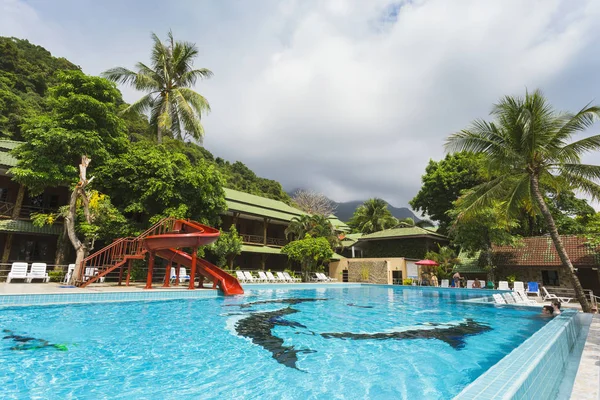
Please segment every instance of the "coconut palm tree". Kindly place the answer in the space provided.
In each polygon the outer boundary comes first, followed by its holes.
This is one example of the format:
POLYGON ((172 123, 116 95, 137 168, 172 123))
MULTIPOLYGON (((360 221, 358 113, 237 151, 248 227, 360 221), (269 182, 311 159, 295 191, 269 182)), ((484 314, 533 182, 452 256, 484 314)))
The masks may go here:
POLYGON ((544 199, 543 188, 550 188, 557 192, 564 190, 576 190, 595 198, 600 198, 600 166, 581 164, 581 157, 583 153, 600 149, 600 134, 572 142, 572 136, 591 127, 600 114, 600 107, 587 105, 577 113, 556 112, 539 90, 521 97, 504 97, 493 108, 491 114, 494 118, 494 122, 475 120, 470 127, 452 135, 447 139, 446 148, 450 151, 466 151, 484 154, 490 175, 495 178, 474 188, 463 200, 466 204, 463 212, 471 213, 501 200, 505 215, 516 215, 523 207, 536 214, 541 213, 546 222, 550 234, 564 269, 568 272, 573 287, 584 312, 589 312, 590 308, 581 285, 559 235, 555 222, 544 199))
POLYGON ((136 65, 136 72, 122 67, 113 68, 104 72, 102 76, 117 83, 128 84, 141 91, 148 92, 143 97, 126 108, 123 112, 132 114, 149 113, 151 126, 156 132, 158 143, 162 143, 163 135, 168 135, 174 138, 184 140, 189 136, 200 141, 205 133, 200 120, 202 114, 210 111, 209 103, 204 97, 191 89, 199 79, 210 78, 213 72, 205 68, 193 69, 193 62, 198 53, 197 47, 193 43, 175 41, 171 32, 168 33, 168 42, 164 43, 153 32, 152 37, 154 44, 151 55, 151 62, 149 66, 139 61, 136 65))
POLYGON ((321 215, 314 214, 316 215, 304 215, 292 218, 288 227, 286 228, 285 233, 288 240, 293 239, 303 239, 307 234, 314 238, 323 237, 327 239, 333 250, 339 245, 339 240, 336 234, 333 226, 328 218, 321 215))
POLYGON ((371 233, 396 226, 398 224, 398 220, 393 216, 388 208, 388 204, 382 199, 378 198, 373 198, 366 201, 356 209, 348 224, 352 228, 366 234, 371 233))

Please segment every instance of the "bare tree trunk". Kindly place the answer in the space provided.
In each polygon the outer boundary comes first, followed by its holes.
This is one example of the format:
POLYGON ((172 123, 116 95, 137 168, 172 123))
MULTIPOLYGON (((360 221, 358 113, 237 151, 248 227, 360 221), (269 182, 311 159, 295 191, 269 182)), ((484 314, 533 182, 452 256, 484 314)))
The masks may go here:
POLYGON ((81 198, 85 217, 88 223, 91 223, 91 216, 89 210, 89 203, 85 189, 87 185, 93 178, 88 180, 86 176, 87 167, 91 161, 87 156, 82 156, 82 160, 79 166, 80 172, 80 181, 74 189, 71 195, 68 215, 64 218, 68 236, 76 252, 75 270, 71 278, 71 282, 76 284, 82 282, 83 270, 84 267, 82 261, 89 253, 90 245, 82 241, 77 237, 75 229, 76 210, 78 198, 81 198))
POLYGON ((530 184, 532 192, 543 216, 548 226, 550 234, 563 265, 563 267, 568 273, 578 301, 582 307, 582 311, 587 313, 591 312, 591 309, 579 280, 574 270, 574 268, 561 240, 553 218, 547 206, 539 189, 539 183, 538 178, 533 172, 530 176, 530 184))

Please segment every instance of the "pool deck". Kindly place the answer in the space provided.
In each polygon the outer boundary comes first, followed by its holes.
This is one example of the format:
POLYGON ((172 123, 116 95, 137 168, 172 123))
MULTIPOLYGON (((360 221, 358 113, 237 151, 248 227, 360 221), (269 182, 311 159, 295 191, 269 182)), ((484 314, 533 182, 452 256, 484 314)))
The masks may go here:
POLYGON ((575 379, 571 396, 572 400, 600 400, 600 315, 594 315, 592 320, 575 379))

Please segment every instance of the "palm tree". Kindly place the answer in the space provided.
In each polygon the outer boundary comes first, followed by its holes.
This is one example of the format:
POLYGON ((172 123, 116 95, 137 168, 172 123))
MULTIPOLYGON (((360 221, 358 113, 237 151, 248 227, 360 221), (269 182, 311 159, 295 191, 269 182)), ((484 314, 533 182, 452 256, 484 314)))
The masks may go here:
POLYGON ((589 128, 600 115, 600 107, 587 105, 577 113, 556 112, 539 90, 521 97, 504 97, 493 108, 491 114, 496 122, 475 120, 469 128, 449 136, 446 146, 449 151, 466 151, 484 154, 489 171, 494 178, 478 186, 464 198, 466 205, 463 212, 470 213, 499 201, 503 202, 503 214, 514 217, 522 206, 536 214, 541 213, 546 222, 550 234, 564 269, 568 272, 573 287, 584 312, 589 312, 590 308, 581 285, 559 235, 555 222, 544 199, 543 188, 550 188, 558 192, 562 190, 578 190, 596 199, 600 197, 600 166, 581 164, 581 155, 586 152, 600 149, 600 134, 569 143, 573 135, 589 128))
POLYGON ((396 226, 398 224, 398 220, 392 215, 388 208, 388 204, 383 199, 377 198, 373 198, 366 201, 356 209, 348 224, 352 228, 366 234, 371 233, 396 226))
POLYGON ((198 79, 208 78, 212 77, 212 72, 206 68, 193 69, 193 60, 198 54, 198 50, 194 43, 175 41, 170 31, 168 37, 168 43, 163 43, 153 32, 152 37, 154 44, 151 55, 151 66, 138 62, 136 66, 137 72, 121 67, 112 68, 104 72, 102 76, 117 83, 128 84, 141 91, 148 92, 143 97, 126 108, 123 112, 135 114, 150 112, 150 125, 156 132, 158 143, 162 143, 163 135, 169 135, 178 139, 185 140, 189 134, 196 140, 201 140, 204 134, 204 130, 200 121, 202 113, 210 111, 209 103, 204 97, 191 89, 198 79))
POLYGON ((303 239, 307 234, 314 238, 323 237, 327 239, 333 250, 339 245, 339 240, 335 232, 335 230, 330 220, 326 217, 321 215, 316 214, 314 215, 304 215, 292 218, 289 225, 285 231, 286 236, 288 239, 303 239))

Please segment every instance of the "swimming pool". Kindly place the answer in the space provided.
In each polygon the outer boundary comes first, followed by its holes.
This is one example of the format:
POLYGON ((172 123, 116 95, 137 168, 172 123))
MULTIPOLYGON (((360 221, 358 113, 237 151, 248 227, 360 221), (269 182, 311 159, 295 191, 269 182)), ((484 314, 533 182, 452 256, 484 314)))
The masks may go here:
POLYGON ((6 398, 237 398, 290 399, 369 398, 450 399, 548 322, 540 317, 539 310, 502 309, 461 300, 481 296, 479 292, 372 286, 340 288, 331 285, 325 288, 309 289, 255 289, 247 286, 245 296, 147 302, 78 304, 54 306, 10 307, 0 309, 0 328, 6 330, 0 349, 0 384, 6 398))

